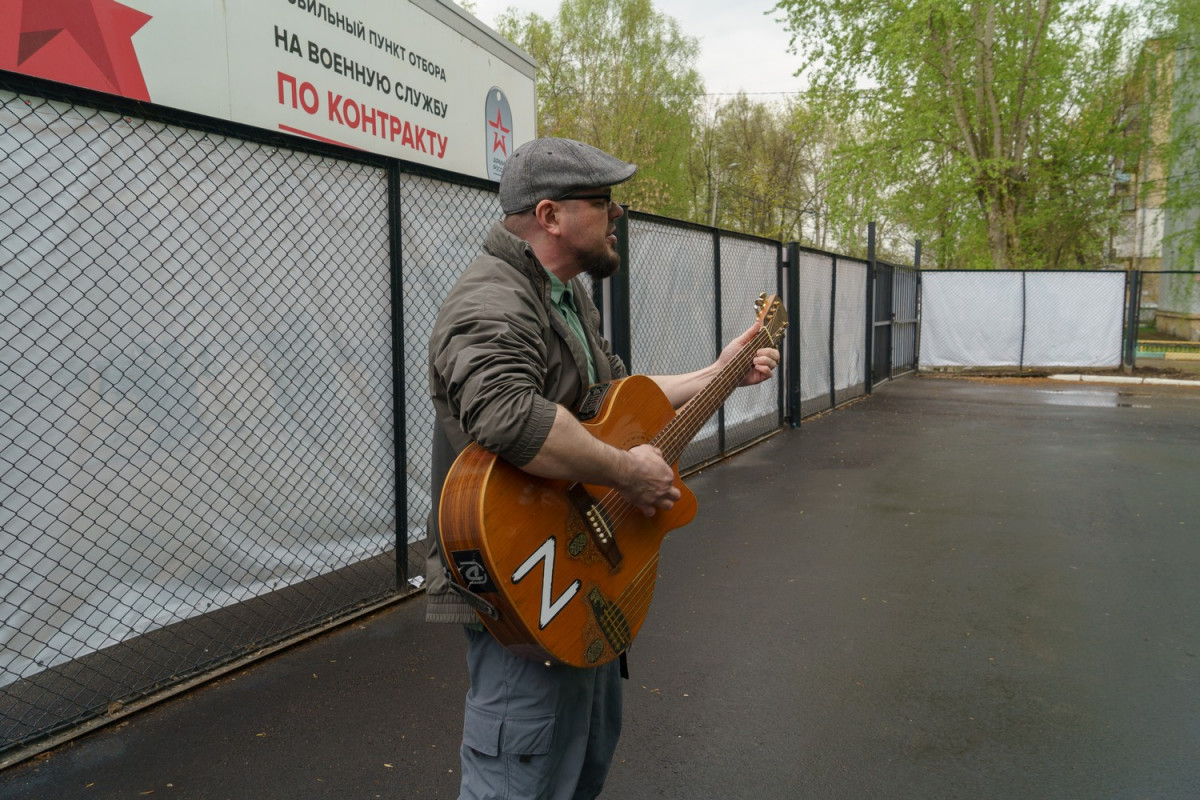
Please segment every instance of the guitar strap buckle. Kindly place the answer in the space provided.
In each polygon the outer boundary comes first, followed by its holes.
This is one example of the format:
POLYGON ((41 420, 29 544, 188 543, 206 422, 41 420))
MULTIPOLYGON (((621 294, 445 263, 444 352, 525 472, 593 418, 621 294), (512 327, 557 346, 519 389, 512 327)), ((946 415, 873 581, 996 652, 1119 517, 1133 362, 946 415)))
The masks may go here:
POLYGON ((450 570, 446 568, 446 576, 449 587, 453 590, 476 611, 492 619, 499 619, 499 611, 493 604, 456 582, 450 570))

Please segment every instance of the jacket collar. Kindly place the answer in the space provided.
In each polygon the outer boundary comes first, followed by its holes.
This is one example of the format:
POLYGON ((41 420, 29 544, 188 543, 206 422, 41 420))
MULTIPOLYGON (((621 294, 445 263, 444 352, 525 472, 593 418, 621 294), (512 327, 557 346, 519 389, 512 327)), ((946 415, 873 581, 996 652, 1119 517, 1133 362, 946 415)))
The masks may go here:
MULTIPOLYGON (((483 247, 484 251, 517 269, 529 279, 548 308, 552 303, 550 274, 542 265, 527 242, 506 229, 501 222, 496 222, 488 232, 483 247)), ((557 332, 567 343, 586 386, 587 366, 586 354, 582 350, 583 346, 567 328, 565 323, 556 315, 551 315, 551 324, 557 332)), ((589 332, 587 346, 592 349, 594 365, 600 380, 611 380, 611 372, 604 354, 592 342, 592 336, 589 332)), ((573 295, 578 309, 580 302, 580 287, 576 285, 577 277, 566 285, 573 289, 573 295)))
POLYGON ((501 222, 495 222, 487 234, 484 244, 485 252, 523 270, 532 277, 539 276, 544 270, 533 251, 530 244, 506 229, 501 222))

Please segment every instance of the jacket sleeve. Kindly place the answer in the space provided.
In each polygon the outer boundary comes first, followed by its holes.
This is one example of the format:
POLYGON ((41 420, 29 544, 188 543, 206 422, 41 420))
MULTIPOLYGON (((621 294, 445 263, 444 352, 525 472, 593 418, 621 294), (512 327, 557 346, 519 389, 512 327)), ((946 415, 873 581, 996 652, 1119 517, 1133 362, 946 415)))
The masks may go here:
POLYGON ((543 333, 547 321, 531 292, 519 286, 483 278, 463 280, 444 306, 430 341, 431 378, 434 394, 443 390, 445 402, 466 436, 520 468, 529 462, 537 453, 548 436, 557 411, 556 403, 542 396, 547 354, 543 333))

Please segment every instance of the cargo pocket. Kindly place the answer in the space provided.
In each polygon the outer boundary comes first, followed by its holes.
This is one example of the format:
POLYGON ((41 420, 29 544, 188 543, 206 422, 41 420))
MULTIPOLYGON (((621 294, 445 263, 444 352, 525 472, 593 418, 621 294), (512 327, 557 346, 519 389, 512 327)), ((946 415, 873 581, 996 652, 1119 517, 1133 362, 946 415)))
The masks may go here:
POLYGON ((550 752, 556 720, 552 714, 547 716, 524 718, 511 718, 504 720, 501 731, 501 750, 506 754, 522 756, 544 756, 550 752))
POLYGON ((503 723, 503 717, 473 708, 469 703, 465 711, 463 741, 465 746, 482 755, 493 757, 498 756, 500 752, 500 736, 503 723))
MULTIPOLYGON (((492 792, 504 791, 503 798, 542 798, 551 785, 556 771, 551 754, 555 722, 553 715, 518 718, 506 718, 468 706, 465 713, 464 736, 464 787, 480 788, 486 786, 492 792)), ((487 796, 487 792, 479 792, 478 796, 487 796)))

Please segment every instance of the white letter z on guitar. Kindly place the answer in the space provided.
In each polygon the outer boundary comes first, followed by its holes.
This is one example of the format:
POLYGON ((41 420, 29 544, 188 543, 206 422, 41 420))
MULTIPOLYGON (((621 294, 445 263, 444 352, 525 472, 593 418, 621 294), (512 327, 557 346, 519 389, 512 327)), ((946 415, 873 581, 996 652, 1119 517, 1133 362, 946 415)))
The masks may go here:
POLYGON ((544 562, 542 587, 540 619, 540 628, 544 629, 560 612, 565 605, 578 591, 582 582, 577 579, 566 589, 560 597, 551 603, 550 598, 552 591, 555 548, 556 540, 552 536, 540 547, 513 573, 512 580, 514 584, 519 583, 532 569, 539 560, 544 562))

